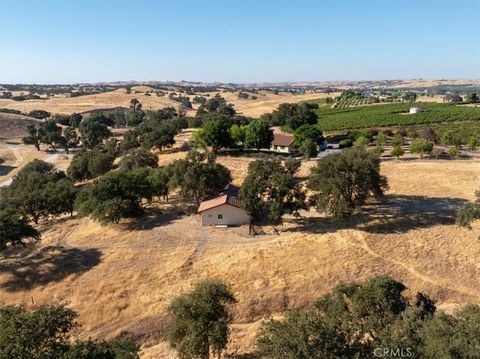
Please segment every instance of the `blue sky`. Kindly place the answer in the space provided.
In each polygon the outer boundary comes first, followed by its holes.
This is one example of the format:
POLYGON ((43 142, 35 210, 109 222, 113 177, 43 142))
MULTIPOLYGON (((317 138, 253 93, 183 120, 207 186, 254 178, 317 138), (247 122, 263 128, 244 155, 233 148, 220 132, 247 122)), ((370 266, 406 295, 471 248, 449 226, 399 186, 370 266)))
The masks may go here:
POLYGON ((68 83, 125 80, 176 80, 238 82, 257 82, 436 78, 480 78, 480 0, 242 0, 0 0, 0 83, 68 83))

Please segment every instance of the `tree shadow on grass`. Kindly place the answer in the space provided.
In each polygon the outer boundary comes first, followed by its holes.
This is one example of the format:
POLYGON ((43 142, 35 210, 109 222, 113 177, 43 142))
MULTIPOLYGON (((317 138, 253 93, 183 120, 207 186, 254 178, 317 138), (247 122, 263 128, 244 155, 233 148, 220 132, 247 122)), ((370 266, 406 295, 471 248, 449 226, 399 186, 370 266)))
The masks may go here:
POLYGON ((298 223, 298 225, 288 230, 316 233, 323 233, 334 232, 338 230, 356 228, 371 233, 391 234, 392 233, 405 233, 411 230, 431 227, 436 225, 455 224, 456 211, 468 201, 463 199, 453 198, 419 196, 397 195, 387 195, 384 202, 379 204, 372 204, 364 206, 355 213, 352 217, 336 221, 330 218, 316 217, 308 217, 293 221, 298 223))
POLYGON ((33 249, 36 247, 31 247, 22 251, 16 251, 14 255, 0 260, 0 274, 9 274, 8 279, 0 283, 0 288, 10 292, 25 290, 29 290, 41 285, 59 281, 72 274, 80 274, 86 272, 100 263, 102 253, 97 249, 66 248, 54 246, 50 246, 39 249, 33 249))
POLYGON ((151 229, 169 224, 178 219, 179 219, 188 214, 188 211, 184 208, 178 207, 174 207, 162 209, 153 207, 145 209, 145 212, 142 216, 135 218, 127 223, 124 224, 128 230, 151 230, 151 229))
POLYGON ((12 171, 18 167, 7 165, 0 165, 0 176, 4 176, 8 174, 12 171))

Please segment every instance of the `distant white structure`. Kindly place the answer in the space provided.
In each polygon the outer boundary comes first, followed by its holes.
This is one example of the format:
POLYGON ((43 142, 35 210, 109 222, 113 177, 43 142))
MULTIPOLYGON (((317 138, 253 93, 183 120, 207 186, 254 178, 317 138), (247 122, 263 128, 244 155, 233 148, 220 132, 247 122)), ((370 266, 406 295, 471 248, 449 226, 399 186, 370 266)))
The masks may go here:
POLYGON ((198 211, 201 215, 202 222, 202 226, 236 226, 249 223, 250 219, 245 210, 241 208, 240 201, 238 197, 239 188, 230 184, 226 189, 216 196, 206 200, 200 204, 198 211))
POLYGON ((420 113, 425 111, 426 110, 420 107, 412 107, 410 108, 409 109, 409 114, 415 114, 420 113))

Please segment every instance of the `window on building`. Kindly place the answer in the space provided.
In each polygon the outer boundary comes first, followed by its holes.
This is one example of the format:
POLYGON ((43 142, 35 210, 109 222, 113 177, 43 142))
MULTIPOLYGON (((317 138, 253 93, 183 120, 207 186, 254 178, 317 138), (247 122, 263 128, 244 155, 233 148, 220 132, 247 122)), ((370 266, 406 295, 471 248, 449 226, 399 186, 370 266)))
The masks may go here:
POLYGON ((218 219, 223 219, 223 214, 218 214, 218 219))

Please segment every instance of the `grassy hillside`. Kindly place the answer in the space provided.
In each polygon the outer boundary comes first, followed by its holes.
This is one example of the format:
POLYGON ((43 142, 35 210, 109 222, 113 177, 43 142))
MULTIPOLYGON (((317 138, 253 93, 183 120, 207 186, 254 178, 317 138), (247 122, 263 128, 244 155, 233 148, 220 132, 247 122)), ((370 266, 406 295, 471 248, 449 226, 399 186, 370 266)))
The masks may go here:
POLYGON ((454 121, 480 121, 480 108, 474 107, 459 106, 452 104, 426 103, 415 103, 414 106, 419 106, 425 108, 426 112, 411 115, 406 113, 411 105, 407 103, 400 103, 398 104, 392 104, 365 106, 336 109, 321 107, 317 112, 319 119, 319 125, 321 129, 326 131, 376 127, 411 125, 438 123, 454 121))
MULTIPOLYGON (((174 358, 173 352, 164 342, 167 305, 175 296, 190 289, 197 281, 208 278, 219 278, 230 286, 238 301, 233 310, 232 338, 228 350, 229 354, 252 353, 257 326, 264 316, 281 315, 288 308, 296 307, 305 308, 340 282, 361 281, 378 274, 388 274, 405 283, 412 292, 422 291, 437 301, 441 309, 455 308, 459 304, 480 302, 478 227, 471 231, 455 226, 454 219, 456 208, 467 200, 472 200, 480 174, 478 161, 451 160, 445 161, 386 161, 382 163, 382 173, 388 177, 391 188, 387 194, 388 202, 366 207, 350 219, 336 223, 313 211, 302 213, 302 220, 287 217, 283 226, 278 226, 279 234, 273 233, 249 237, 247 227, 225 229, 201 227, 198 215, 186 216, 168 207, 157 208, 154 204, 138 222, 104 226, 85 218, 64 218, 40 225, 44 239, 35 247, 19 248, 6 254, 0 261, 0 305, 62 302, 78 312, 82 337, 110 339, 123 336, 133 337, 146 348, 141 358, 174 358)), ((301 166, 300 175, 306 175, 312 161, 301 166)), ((237 180, 245 175, 237 168, 234 174, 237 180)), ((238 161, 230 158, 229 168, 237 166, 238 161)), ((246 170, 247 160, 240 166, 246 170)))

